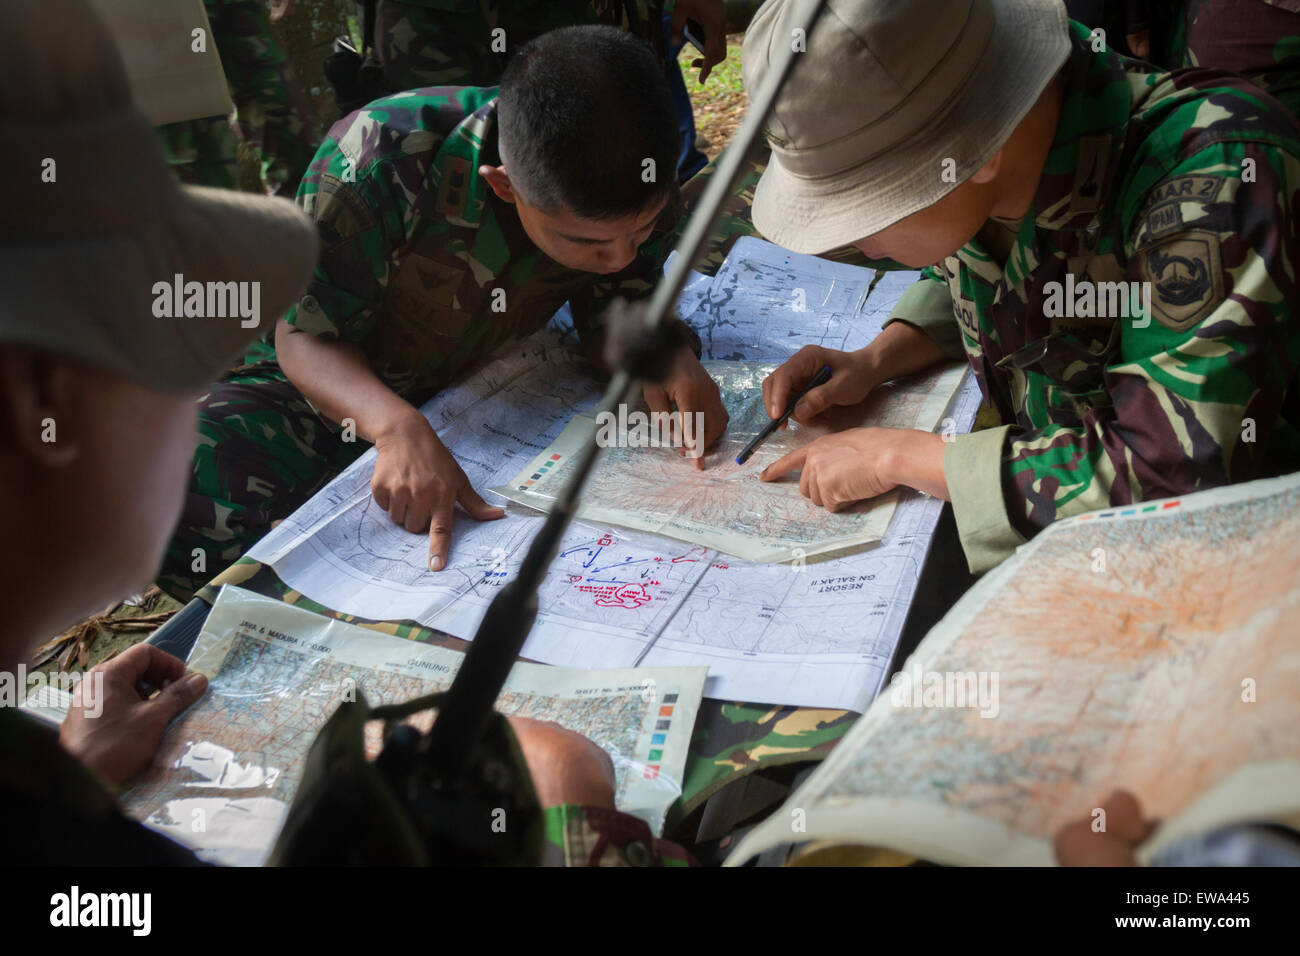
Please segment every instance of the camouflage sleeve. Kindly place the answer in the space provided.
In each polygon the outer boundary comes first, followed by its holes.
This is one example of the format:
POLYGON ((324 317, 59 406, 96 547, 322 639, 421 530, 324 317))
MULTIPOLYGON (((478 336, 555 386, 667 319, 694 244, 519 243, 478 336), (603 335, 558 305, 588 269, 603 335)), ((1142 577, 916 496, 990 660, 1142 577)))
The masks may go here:
POLYGON ((290 325, 315 335, 352 342, 364 341, 373 328, 390 270, 390 251, 405 237, 401 205, 384 185, 381 162, 359 170, 356 158, 349 156, 341 145, 352 125, 363 120, 356 114, 336 125, 318 152, 298 192, 297 204, 316 221, 322 251, 305 294, 283 317, 290 325))
POLYGON ((647 823, 639 818, 610 809, 567 805, 544 808, 545 834, 544 862, 549 865, 580 867, 662 867, 695 865, 695 861, 687 851, 672 842, 654 838, 647 823))
POLYGON ((1096 509, 1185 494, 1258 476, 1290 384, 1300 363, 1300 324, 1293 313, 1300 296, 1293 263, 1300 261, 1300 242, 1291 224, 1300 196, 1300 160, 1283 149, 1260 143, 1220 142, 1139 185, 1128 208, 1127 278, 1149 297, 1149 314, 1119 320, 1113 361, 1079 392, 1044 395, 1043 402, 1065 402, 1080 411, 1081 427, 1050 426, 1020 433, 1011 426, 958 437, 945 450, 944 468, 962 542, 973 572, 985 571, 1054 519, 1096 509))
POLYGON ((947 358, 958 361, 965 361, 966 355, 960 327, 954 317, 951 294, 945 281, 933 265, 922 270, 922 278, 907 289, 899 299, 885 325, 900 321, 919 330, 939 346, 947 358))

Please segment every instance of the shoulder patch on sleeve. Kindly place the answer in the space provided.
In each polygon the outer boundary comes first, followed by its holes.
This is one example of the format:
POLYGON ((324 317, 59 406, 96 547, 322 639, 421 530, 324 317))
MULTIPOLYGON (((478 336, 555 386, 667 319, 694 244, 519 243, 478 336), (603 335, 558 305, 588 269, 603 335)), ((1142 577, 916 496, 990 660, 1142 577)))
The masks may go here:
POLYGON ((1144 238, 1149 240, 1181 227, 1183 223, 1180 204, 1176 202, 1167 202, 1150 207, 1145 217, 1145 229, 1144 238))
POLYGON ((1200 230, 1189 230, 1172 239, 1145 249, 1141 254, 1141 269, 1143 280, 1150 283, 1152 313, 1161 324, 1174 331, 1185 331, 1202 321, 1224 298, 1224 283, 1220 260, 1219 237, 1216 233, 1200 230))
POLYGON ((1184 223, 1183 204, 1207 204, 1214 201, 1220 192, 1224 181, 1222 177, 1206 175, 1185 175, 1166 180, 1156 185, 1147 195, 1141 222, 1142 229, 1140 242, 1144 244, 1182 227, 1184 223))
POLYGON ((352 237, 373 228, 377 225, 376 213, 350 184, 329 173, 321 176, 313 218, 329 221, 335 233, 341 237, 352 237))
POLYGON ((1171 201, 1189 201, 1210 202, 1215 199, 1225 179, 1220 176, 1192 174, 1170 178, 1157 184, 1147 195, 1147 203, 1148 207, 1171 201))

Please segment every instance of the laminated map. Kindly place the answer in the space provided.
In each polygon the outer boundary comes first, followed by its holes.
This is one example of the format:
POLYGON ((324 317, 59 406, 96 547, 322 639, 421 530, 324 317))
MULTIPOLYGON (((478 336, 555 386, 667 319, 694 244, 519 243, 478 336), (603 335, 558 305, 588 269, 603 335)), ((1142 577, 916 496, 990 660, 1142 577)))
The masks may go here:
MULTIPOLYGON (((734 459, 770 420, 762 403, 762 382, 778 365, 774 363, 709 361, 703 364, 719 388, 730 418, 726 433, 705 456, 706 469, 684 468, 681 453, 672 447, 605 447, 584 491, 578 518, 668 536, 754 562, 787 562, 877 543, 885 536, 900 493, 895 491, 836 513, 819 506, 800 494, 797 478, 762 483, 758 476, 770 463, 822 436, 848 428, 878 426, 932 431, 938 428, 965 373, 965 366, 945 366, 876 388, 860 406, 832 409, 807 426, 793 420, 765 440, 742 466, 734 459)), ((573 465, 597 434, 598 422, 589 414, 580 414, 509 483, 491 490, 518 503, 547 512, 572 476, 573 465)))
POLYGON ((1093 512, 1052 524, 969 591, 929 635, 831 755, 786 803, 740 844, 727 863, 737 864, 774 845, 829 840, 892 849, 946 864, 1052 864, 1052 837, 1065 823, 1088 818, 1117 787, 1134 793, 1146 817, 1164 822, 1138 854, 1145 861, 1180 838, 1240 822, 1294 820, 1300 811, 1300 573, 1300 474, 1165 500, 1093 512))
MULTIPOLYGON (((326 719, 342 701, 363 698, 371 705, 399 703, 448 688, 464 658, 462 653, 358 627, 226 585, 209 615, 189 657, 188 667, 209 676, 206 696, 168 727, 148 773, 121 801, 126 812, 213 862, 231 865, 261 865, 269 854, 296 790, 310 745, 326 719)), ((608 753, 615 768, 617 808, 646 820, 654 832, 661 833, 666 810, 681 793, 681 780, 704 680, 702 667, 588 671, 516 663, 495 706, 502 714, 552 721, 591 739, 608 753)), ((367 756, 374 757, 382 744, 377 721, 367 728, 367 756)))

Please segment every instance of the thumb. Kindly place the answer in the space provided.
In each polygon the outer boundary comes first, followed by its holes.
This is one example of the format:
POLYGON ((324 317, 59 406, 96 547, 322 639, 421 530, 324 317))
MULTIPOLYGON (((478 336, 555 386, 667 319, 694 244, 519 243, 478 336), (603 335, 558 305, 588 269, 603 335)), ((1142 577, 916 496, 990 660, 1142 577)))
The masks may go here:
POLYGON ((158 694, 141 705, 142 709, 152 721, 157 721, 161 727, 200 699, 206 691, 208 684, 208 678, 200 672, 191 672, 171 683, 158 694))
POLYGON ((794 417, 802 421, 816 416, 832 405, 839 404, 836 400, 836 383, 832 381, 813 389, 799 401, 794 411, 794 417))
POLYGON ((467 482, 462 488, 456 499, 470 515, 477 520, 495 520, 505 516, 504 508, 488 505, 467 482))

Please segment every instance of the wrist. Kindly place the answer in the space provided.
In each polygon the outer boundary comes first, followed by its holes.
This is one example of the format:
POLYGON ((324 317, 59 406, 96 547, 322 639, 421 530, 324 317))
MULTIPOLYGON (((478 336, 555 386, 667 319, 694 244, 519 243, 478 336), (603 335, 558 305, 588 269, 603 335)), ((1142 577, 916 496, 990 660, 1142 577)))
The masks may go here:
POLYGON ((373 422, 372 430, 373 442, 377 447, 421 429, 432 429, 427 420, 418 409, 402 400, 388 409, 373 422))
POLYGON ((852 354, 855 378, 867 387, 864 392, 870 392, 886 380, 882 370, 880 351, 874 343, 865 347, 852 354))
POLYGON ((889 444, 881 462, 881 474, 892 483, 912 488, 943 500, 949 500, 943 464, 946 443, 941 435, 914 429, 898 431, 895 441, 889 444))

